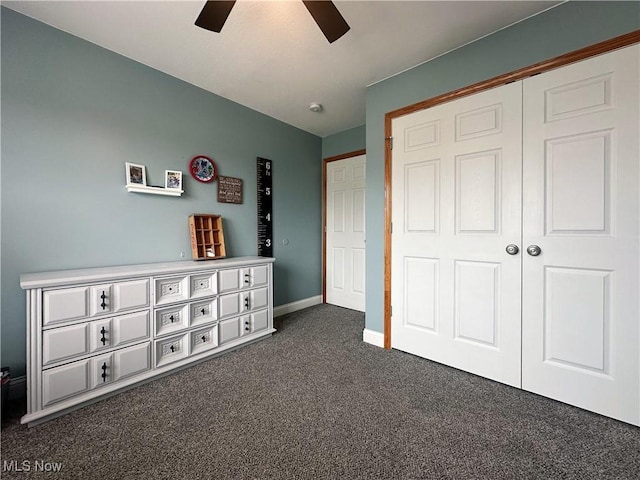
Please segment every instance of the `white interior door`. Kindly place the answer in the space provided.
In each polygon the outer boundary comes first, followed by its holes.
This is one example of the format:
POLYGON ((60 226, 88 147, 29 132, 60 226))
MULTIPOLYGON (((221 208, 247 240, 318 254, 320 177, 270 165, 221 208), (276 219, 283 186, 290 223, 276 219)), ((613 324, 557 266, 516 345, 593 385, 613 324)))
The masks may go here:
POLYGON ((640 46, 636 45, 524 80, 524 240, 523 247, 536 244, 542 250, 539 256, 523 255, 523 388, 533 392, 635 424, 640 424, 639 287, 639 202, 640 124, 639 71, 640 46))
POLYGON ((521 245, 521 138, 522 132, 521 83, 515 83, 393 119, 392 206, 392 304, 391 337, 392 347, 508 384, 521 386, 521 294, 520 290, 521 254, 511 255, 505 251, 508 244, 521 245))
POLYGON ((360 311, 365 310, 365 197, 366 159, 365 155, 361 155, 327 163, 326 176, 326 210, 327 214, 326 235, 326 302, 332 304, 360 311))

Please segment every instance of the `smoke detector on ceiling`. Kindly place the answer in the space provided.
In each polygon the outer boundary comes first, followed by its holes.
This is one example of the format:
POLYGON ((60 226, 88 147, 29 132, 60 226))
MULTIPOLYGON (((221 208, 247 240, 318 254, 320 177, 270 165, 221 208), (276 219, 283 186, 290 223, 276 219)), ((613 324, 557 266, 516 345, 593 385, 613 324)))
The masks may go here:
POLYGON ((316 102, 309 104, 309 110, 311 110, 313 112, 318 112, 322 111, 323 108, 321 104, 319 103, 314 103, 316 102))

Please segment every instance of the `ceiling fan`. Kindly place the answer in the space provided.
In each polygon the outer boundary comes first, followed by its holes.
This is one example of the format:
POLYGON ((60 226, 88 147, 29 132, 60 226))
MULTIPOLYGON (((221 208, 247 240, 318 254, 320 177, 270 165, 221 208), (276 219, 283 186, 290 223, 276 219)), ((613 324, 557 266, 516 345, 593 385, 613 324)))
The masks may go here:
MULTIPOLYGON (((349 26, 335 6, 332 1, 324 0, 302 0, 302 1, 329 42, 332 43, 345 34, 350 28, 349 26)), ((195 23, 196 26, 219 33, 227 19, 236 1, 225 1, 213 0, 206 2, 195 23)))

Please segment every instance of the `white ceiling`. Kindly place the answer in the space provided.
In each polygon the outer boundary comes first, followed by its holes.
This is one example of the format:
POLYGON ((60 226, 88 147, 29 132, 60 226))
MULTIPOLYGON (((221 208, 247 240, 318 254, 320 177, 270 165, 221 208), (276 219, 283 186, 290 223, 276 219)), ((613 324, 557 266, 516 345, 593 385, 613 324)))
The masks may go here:
POLYGON ((209 32, 193 25, 205 1, 51 1, 2 1, 4 6, 214 93, 322 137, 365 124, 365 92, 367 86, 438 56, 561 3, 563 1, 334 1, 351 28, 349 33, 330 45, 300 0, 256 1, 241 0, 236 3, 221 33, 209 32), (325 108, 317 114, 308 109, 311 102, 320 102, 325 108))

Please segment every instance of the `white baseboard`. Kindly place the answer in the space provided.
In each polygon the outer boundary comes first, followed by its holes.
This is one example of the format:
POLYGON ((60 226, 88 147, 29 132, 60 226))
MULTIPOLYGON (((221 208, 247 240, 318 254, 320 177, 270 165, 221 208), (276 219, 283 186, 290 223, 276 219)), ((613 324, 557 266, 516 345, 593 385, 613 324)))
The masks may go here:
POLYGON ((313 306, 317 305, 322 303, 322 294, 317 296, 311 297, 301 300, 281 305, 274 307, 273 312, 273 316, 277 317, 313 306))
POLYGON ((384 349, 384 334, 376 331, 370 330, 365 328, 363 331, 363 341, 365 342, 384 349))

